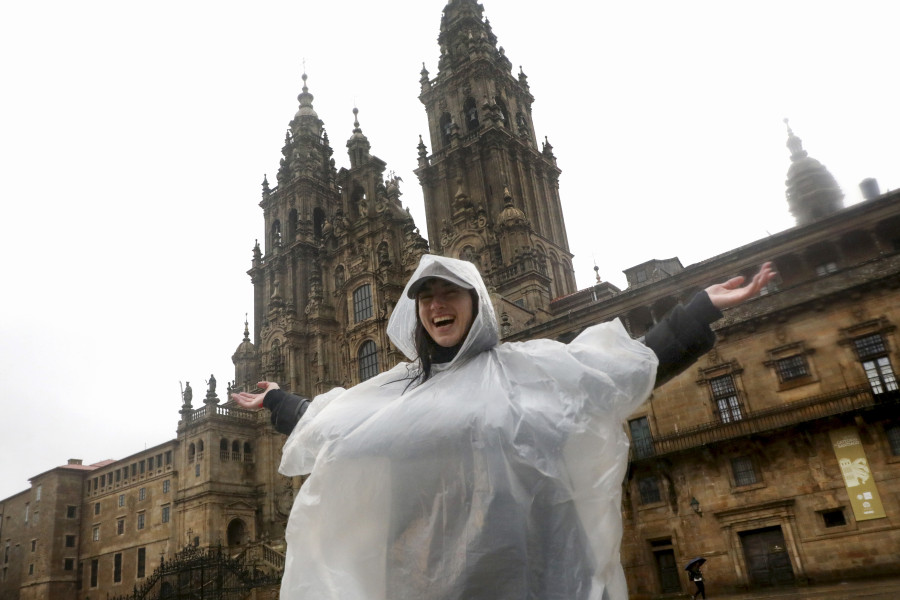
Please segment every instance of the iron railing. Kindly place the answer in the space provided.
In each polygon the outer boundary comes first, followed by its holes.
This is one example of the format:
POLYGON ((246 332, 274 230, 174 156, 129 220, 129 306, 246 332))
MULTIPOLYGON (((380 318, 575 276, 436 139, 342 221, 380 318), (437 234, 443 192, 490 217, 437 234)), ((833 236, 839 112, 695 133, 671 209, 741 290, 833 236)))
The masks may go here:
POLYGON ((875 396, 870 387, 859 387, 815 396, 780 406, 758 411, 745 412, 741 419, 724 422, 718 421, 708 422, 679 432, 651 438, 632 448, 630 459, 636 461, 701 447, 720 442, 775 430, 829 417, 873 408, 884 403, 898 403, 898 396, 894 394, 875 396))

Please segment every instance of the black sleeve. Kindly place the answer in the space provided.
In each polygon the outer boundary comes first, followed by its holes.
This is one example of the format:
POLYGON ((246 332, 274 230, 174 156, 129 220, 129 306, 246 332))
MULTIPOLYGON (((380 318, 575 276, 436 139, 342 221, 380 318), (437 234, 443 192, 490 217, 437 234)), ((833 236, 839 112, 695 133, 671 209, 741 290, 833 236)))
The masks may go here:
POLYGON ((277 431, 284 434, 290 434, 307 409, 311 401, 309 399, 293 395, 280 389, 275 389, 266 394, 263 401, 263 407, 271 411, 271 423, 277 431))
POLYGON ((643 342, 652 349, 659 359, 659 364, 655 386, 659 386, 684 371, 704 354, 713 348, 716 338, 709 325, 723 315, 710 301, 708 294, 704 291, 694 296, 686 306, 678 305, 658 323, 648 331, 643 342))

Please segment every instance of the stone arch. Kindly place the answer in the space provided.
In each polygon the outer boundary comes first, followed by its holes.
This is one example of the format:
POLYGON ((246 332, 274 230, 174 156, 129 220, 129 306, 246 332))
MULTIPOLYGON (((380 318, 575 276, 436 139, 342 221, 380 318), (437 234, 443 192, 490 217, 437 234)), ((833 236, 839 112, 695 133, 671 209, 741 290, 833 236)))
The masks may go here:
POLYGON ((478 115, 477 104, 474 98, 470 96, 464 101, 463 110, 467 131, 474 131, 478 129, 479 125, 479 119, 478 115))
POLYGON ((228 524, 226 532, 227 542, 228 546, 237 546, 246 545, 249 540, 249 537, 246 526, 243 520, 238 518, 233 518, 228 524))

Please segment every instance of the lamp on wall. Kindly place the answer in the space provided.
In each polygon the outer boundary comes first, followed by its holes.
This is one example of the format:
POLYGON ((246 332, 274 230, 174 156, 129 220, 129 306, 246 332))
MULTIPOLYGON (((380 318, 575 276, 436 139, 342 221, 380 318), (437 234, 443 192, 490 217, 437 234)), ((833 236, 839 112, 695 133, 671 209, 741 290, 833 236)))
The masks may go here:
POLYGON ((690 505, 691 509, 697 514, 701 516, 702 516, 702 510, 701 510, 699 501, 694 497, 691 498, 690 505))

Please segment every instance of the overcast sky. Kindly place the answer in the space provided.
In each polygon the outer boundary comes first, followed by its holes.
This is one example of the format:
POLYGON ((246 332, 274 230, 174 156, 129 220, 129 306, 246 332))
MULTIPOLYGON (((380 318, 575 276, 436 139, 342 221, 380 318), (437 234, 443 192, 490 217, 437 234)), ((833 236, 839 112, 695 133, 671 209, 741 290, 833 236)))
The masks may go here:
MULTIPOLYGON (((28 487, 28 478, 78 457, 89 463, 120 458, 175 437, 182 381, 192 382, 196 407, 213 372, 222 398, 234 372, 230 357, 242 338, 244 314, 252 311, 251 249, 263 230, 259 187, 265 173, 274 181, 285 131, 296 109, 304 58, 315 109, 326 124, 338 167, 349 165, 344 144, 351 134, 354 104, 373 151, 403 178, 402 199, 425 232, 421 192, 414 174, 419 133, 428 141, 425 112, 418 100, 421 63, 436 77, 440 15, 446 0, 312 2, 261 0, 251 3, 205 0, 8 2, 0 19, 0 213, 4 282, 0 301, 1 499, 28 487)), ((625 288, 623 269, 653 258, 679 257, 686 266, 794 225, 783 195, 789 160, 783 118, 787 117, 809 153, 832 171, 850 204, 860 201, 859 180, 875 176, 883 191, 900 186, 900 122, 896 36, 900 4, 894 1, 599 1, 484 0, 485 12, 509 59, 529 76, 537 137, 549 136, 562 171, 560 186, 579 287, 592 284, 595 261, 603 279, 625 288)))

